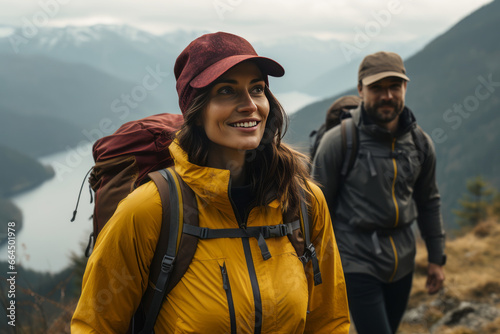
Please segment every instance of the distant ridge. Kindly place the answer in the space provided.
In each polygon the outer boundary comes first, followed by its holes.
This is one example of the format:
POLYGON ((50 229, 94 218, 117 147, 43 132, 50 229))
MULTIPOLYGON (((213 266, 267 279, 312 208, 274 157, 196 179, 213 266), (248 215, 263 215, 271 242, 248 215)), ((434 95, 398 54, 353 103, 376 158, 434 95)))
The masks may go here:
MULTIPOLYGON (((408 85, 406 103, 414 112, 420 125, 431 135, 434 141, 438 158, 437 169, 437 177, 442 196, 443 208, 446 224, 454 228, 454 218, 451 214, 451 209, 465 190, 465 179, 481 174, 495 186, 500 186, 500 103, 500 45, 498 35, 500 28, 500 1, 497 0, 484 6, 462 20, 449 30, 431 42, 419 52, 405 62, 408 74, 411 80, 408 85)), ((327 108, 340 94, 307 106, 292 115, 289 132, 285 141, 307 150, 309 133, 323 122, 327 108)), ((341 95, 358 94, 354 87, 341 95)))

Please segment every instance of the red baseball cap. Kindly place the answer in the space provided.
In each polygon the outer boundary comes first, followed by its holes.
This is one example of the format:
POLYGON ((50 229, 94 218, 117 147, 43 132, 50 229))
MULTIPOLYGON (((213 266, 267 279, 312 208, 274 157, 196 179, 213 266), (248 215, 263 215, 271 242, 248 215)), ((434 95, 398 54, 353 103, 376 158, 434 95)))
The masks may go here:
POLYGON ((175 63, 174 70, 175 77, 177 82, 176 87, 179 98, 179 104, 180 108, 183 113, 188 109, 192 101, 200 89, 208 86, 229 69, 242 62, 250 59, 255 62, 262 72, 267 84, 267 75, 278 77, 283 76, 285 71, 281 65, 275 61, 269 58, 259 56, 249 42, 243 38, 236 35, 223 32, 216 32, 218 33, 205 34, 191 42, 182 52, 178 57, 175 63))

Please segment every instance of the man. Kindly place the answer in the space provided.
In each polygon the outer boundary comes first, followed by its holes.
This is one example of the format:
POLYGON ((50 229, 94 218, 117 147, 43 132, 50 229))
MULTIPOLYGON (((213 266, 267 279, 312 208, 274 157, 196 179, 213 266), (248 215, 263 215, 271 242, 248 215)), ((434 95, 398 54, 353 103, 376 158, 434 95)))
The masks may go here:
POLYGON ((411 288, 415 259, 415 235, 410 227, 415 218, 428 250, 428 276, 426 284, 428 293, 434 294, 442 288, 444 277, 443 265, 446 259, 444 252, 444 233, 440 209, 440 198, 435 179, 435 152, 430 137, 417 127, 414 114, 404 105, 408 79, 401 56, 390 52, 379 52, 365 57, 360 65, 358 75, 358 92, 362 100, 361 106, 351 112, 357 138, 356 160, 345 176, 340 176, 346 153, 340 125, 325 133, 313 163, 312 175, 322 186, 331 213, 346 280, 350 311, 358 333, 396 333, 407 304, 411 288))

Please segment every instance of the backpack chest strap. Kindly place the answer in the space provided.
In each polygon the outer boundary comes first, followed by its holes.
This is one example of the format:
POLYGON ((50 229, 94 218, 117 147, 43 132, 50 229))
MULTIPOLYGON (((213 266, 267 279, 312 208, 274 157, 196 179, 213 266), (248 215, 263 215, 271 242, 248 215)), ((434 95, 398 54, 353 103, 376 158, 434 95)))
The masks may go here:
POLYGON ((360 149, 358 154, 360 158, 365 156, 368 163, 369 168, 371 177, 377 176, 375 165, 373 160, 374 158, 383 159, 394 159, 398 160, 405 159, 409 164, 411 161, 408 152, 401 150, 392 151, 386 152, 378 152, 374 153, 369 150, 364 149, 360 149))
POLYGON ((183 233, 194 236, 200 239, 236 238, 248 238, 252 237, 257 239, 260 250, 264 260, 271 258, 271 255, 267 246, 265 239, 277 237, 283 237, 292 234, 294 230, 300 229, 300 221, 298 220, 291 223, 268 226, 253 226, 245 228, 215 229, 190 225, 183 225, 183 233))

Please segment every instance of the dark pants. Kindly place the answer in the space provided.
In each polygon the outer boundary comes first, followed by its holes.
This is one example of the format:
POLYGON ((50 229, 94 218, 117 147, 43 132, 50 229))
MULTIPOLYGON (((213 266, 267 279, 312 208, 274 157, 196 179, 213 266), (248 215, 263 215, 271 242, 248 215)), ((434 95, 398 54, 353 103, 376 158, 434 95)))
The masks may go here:
POLYGON ((411 290, 413 274, 412 272, 398 281, 389 283, 383 283, 373 276, 366 274, 345 274, 347 292, 350 312, 358 334, 395 334, 405 311, 411 290))

